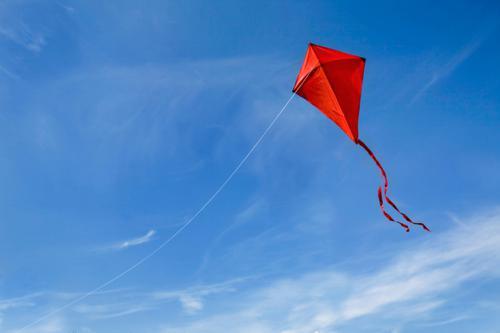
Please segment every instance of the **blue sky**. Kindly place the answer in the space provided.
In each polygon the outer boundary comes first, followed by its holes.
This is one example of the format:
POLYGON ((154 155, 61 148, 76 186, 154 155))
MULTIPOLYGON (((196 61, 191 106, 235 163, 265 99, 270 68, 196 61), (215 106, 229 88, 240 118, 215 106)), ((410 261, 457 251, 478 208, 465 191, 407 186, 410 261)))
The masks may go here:
POLYGON ((147 1, 2 1, 0 12, 0 332, 82 332, 91 333, 146 332, 325 333, 374 332, 498 332, 500 305, 500 134, 499 5, 493 1, 398 2, 306 1, 147 1), (433 229, 431 235, 416 229, 409 234, 383 220, 376 202, 377 171, 369 157, 326 118, 303 100, 295 98, 252 156, 212 204, 184 232, 144 264, 97 293, 40 321, 43 316, 81 297, 150 253, 187 221, 227 177, 291 95, 291 88, 309 41, 367 57, 360 121, 360 136, 377 153, 389 173, 392 194, 400 206, 433 229))

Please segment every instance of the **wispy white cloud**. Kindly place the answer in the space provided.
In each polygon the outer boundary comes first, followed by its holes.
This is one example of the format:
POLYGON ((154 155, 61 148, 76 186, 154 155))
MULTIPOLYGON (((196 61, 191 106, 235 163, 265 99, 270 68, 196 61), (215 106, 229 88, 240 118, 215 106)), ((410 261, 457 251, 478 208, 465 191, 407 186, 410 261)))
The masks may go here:
POLYGON ((74 311, 83 315, 87 318, 93 320, 98 320, 116 318, 122 317, 150 310, 154 308, 154 306, 148 305, 134 304, 131 302, 124 302, 120 303, 112 303, 90 304, 82 304, 75 306, 74 311))
POLYGON ((497 23, 494 23, 494 25, 490 25, 488 29, 479 37, 467 44, 445 62, 440 64, 435 70, 431 72, 431 76, 428 80, 417 92, 410 101, 410 104, 414 103, 422 97, 431 88, 440 81, 453 73, 456 69, 476 52, 490 35, 494 28, 496 28, 497 23))
MULTIPOLYGON (((369 320, 371 328, 376 327, 386 331, 402 332, 404 327, 410 325, 433 327, 451 325, 459 321, 467 321, 477 315, 472 304, 460 312, 451 314, 445 309, 463 290, 476 287, 474 282, 500 278, 500 208, 472 218, 462 219, 463 223, 441 234, 431 234, 419 244, 408 243, 395 255, 377 268, 354 271, 343 271, 334 268, 312 271, 292 277, 269 280, 256 287, 254 278, 242 278, 225 281, 220 283, 195 285, 184 289, 140 292, 132 290, 113 290, 111 299, 108 294, 96 295, 86 303, 75 306, 72 311, 90 320, 112 319, 160 308, 166 303, 178 302, 185 313, 194 316, 188 323, 175 326, 169 325, 161 332, 169 333, 184 332, 188 333, 199 332, 209 333, 227 330, 235 333, 262 332, 300 333, 317 331, 322 333, 335 332, 342 328, 361 328, 364 319, 369 320), (217 307, 213 302, 217 298, 217 307)), ((18 306, 31 306, 37 298, 46 297, 60 300, 68 294, 59 292, 33 294, 0 302, 6 311, 17 311, 18 306)), ((41 328, 36 332, 58 332, 58 321, 41 328)))
MULTIPOLYGON (((285 82, 286 76, 274 74, 289 64, 276 57, 260 57, 256 56, 180 62, 172 65, 144 65, 124 67, 115 66, 84 67, 50 79, 39 89, 27 93, 26 110, 31 110, 22 116, 17 133, 31 144, 36 145, 46 159, 72 152, 72 144, 78 144, 82 152, 87 155, 88 168, 71 171, 80 173, 78 179, 84 179, 94 186, 107 187, 124 174, 116 172, 116 168, 123 163, 132 160, 144 163, 170 158, 165 172, 172 177, 199 171, 207 159, 218 158, 217 153, 221 153, 220 160, 226 163, 240 157, 241 143, 233 131, 242 130, 230 122, 234 117, 226 107, 231 101, 227 94, 241 94, 244 99, 278 82, 285 82), (214 137, 212 145, 217 146, 221 143, 221 150, 205 147, 210 154, 200 154, 199 147, 207 145, 206 136, 214 137), (265 82, 260 82, 259 69, 271 73, 265 82), (205 103, 211 104, 211 112, 204 112, 205 103), (228 151, 238 154, 234 159, 227 156, 228 151), (208 99, 203 104, 199 103, 200 97, 208 99), (73 129, 78 135, 67 136, 73 129), (61 95, 69 86, 73 88, 61 95), (63 112, 70 107, 72 112, 63 112)), ((277 103, 284 102, 280 98, 277 103)))
POLYGON ((414 103, 418 100, 432 87, 437 83, 444 78, 448 76, 454 71, 477 50, 482 43, 482 39, 473 42, 467 45, 452 57, 451 57, 449 61, 432 73, 432 75, 428 81, 420 88, 410 101, 410 103, 414 103))
POLYGON ((203 309, 204 304, 202 300, 202 299, 189 295, 180 295, 179 300, 181 303, 183 308, 187 313, 192 314, 193 314, 203 309))
POLYGON ((69 328, 66 325, 63 319, 59 318, 53 318, 30 328, 21 331, 16 329, 12 330, 8 330, 7 333, 59 333, 68 332, 69 328))
POLYGON ((3 311, 16 308, 25 307, 31 307, 35 305, 34 299, 40 296, 43 293, 33 293, 35 294, 31 294, 20 297, 7 299, 0 299, 0 311, 3 311))
POLYGON ((0 72, 1 72, 7 76, 12 79, 19 79, 19 78, 16 74, 9 70, 5 67, 0 65, 0 72))
POLYGON ((459 316, 456 316, 443 320, 432 322, 427 323, 422 325, 422 326, 431 327, 439 326, 443 326, 465 320, 470 319, 470 317, 468 316, 463 315, 459 316))
POLYGON ((19 310, 21 309, 25 310, 28 308, 33 308, 36 304, 35 299, 44 294, 40 292, 39 293, 35 293, 13 298, 8 298, 0 299, 0 332, 2 329, 3 323, 4 321, 5 313, 15 310, 19 310))
POLYGON ((111 246, 112 249, 117 250, 123 250, 132 247, 140 245, 145 244, 153 240, 154 235, 156 234, 156 230, 149 230, 145 235, 135 238, 127 240, 122 241, 111 246))
POLYGON ((76 13, 75 12, 75 8, 66 4, 61 2, 57 2, 58 5, 69 13, 72 14, 76 13))
MULTIPOLYGON (((67 302, 69 300, 80 297, 83 293, 63 291, 41 291, 24 295, 19 297, 9 298, 0 298, 0 332, 2 327, 3 318, 11 318, 6 314, 11 314, 17 311, 24 312, 34 311, 39 308, 44 304, 55 302, 67 302)), ((127 290, 122 289, 110 289, 95 293, 97 297, 102 296, 106 296, 108 297, 112 294, 122 293, 127 290)), ((49 324, 38 326, 33 327, 32 330, 36 331, 36 329, 49 329, 46 327, 54 327, 55 323, 61 323, 60 318, 57 320, 49 321, 49 324)))
MULTIPOLYGON (((115 319, 153 310, 160 308, 166 304, 179 304, 183 313, 190 315, 195 315, 204 309, 206 300, 219 295, 236 292, 238 286, 249 281, 251 277, 243 277, 212 284, 197 284, 184 289, 170 290, 139 291, 132 289, 118 289, 102 291, 94 295, 83 303, 77 304, 71 308, 72 313, 77 314, 86 320, 94 321, 115 319)), ((52 292, 42 292, 28 295, 14 299, 4 300, 0 302, 0 318, 3 310, 11 314, 16 310, 22 311, 21 307, 30 307, 30 311, 34 311, 44 305, 49 304, 56 305, 81 296, 85 293, 79 293, 59 291, 52 292)), ((52 320, 52 324, 62 322, 52 320)), ((33 330, 37 329, 43 326, 36 326, 33 330)))
POLYGON ((230 280, 220 283, 196 286, 181 290, 171 291, 156 291, 151 294, 153 300, 159 300, 161 301, 175 299, 179 301, 184 311, 188 314, 193 314, 203 309, 204 307, 204 298, 212 295, 224 293, 235 292, 236 290, 236 285, 240 284, 250 279, 246 277, 244 278, 239 278, 230 280))
POLYGON ((0 26, 0 36, 1 36, 19 45, 32 52, 37 53, 41 52, 43 48, 46 44, 46 40, 44 35, 39 32, 33 32, 29 27, 29 26, 22 22, 18 22, 16 30, 10 27, 0 26))
MULTIPOLYGON (((469 219, 466 226, 458 226, 454 229, 439 235, 431 235, 429 240, 419 245, 411 244, 384 266, 374 272, 363 274, 341 272, 330 269, 307 274, 291 279, 276 280, 265 287, 253 291, 247 295, 239 295, 233 302, 230 312, 222 312, 217 315, 206 317, 182 326, 165 328, 164 332, 218 332, 226 330, 240 333, 252 331, 248 327, 258 327, 260 332, 284 332, 288 333, 311 332, 335 332, 339 327, 352 326, 364 318, 370 318, 372 326, 382 325, 386 330, 396 329, 395 325, 407 325, 418 320, 425 323, 447 325, 458 321, 440 317, 438 309, 447 305, 450 300, 450 293, 456 296, 462 286, 480 279, 500 277, 500 210, 469 219)), ((467 320, 468 314, 466 310, 459 314, 459 320, 467 320)))

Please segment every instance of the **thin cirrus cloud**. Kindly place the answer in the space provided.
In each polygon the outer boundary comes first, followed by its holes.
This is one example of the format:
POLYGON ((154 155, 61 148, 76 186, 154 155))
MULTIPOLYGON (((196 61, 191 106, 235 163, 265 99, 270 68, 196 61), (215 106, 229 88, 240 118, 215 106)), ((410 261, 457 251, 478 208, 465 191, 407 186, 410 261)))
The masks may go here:
POLYGON ((471 43, 467 45, 463 48, 457 53, 447 62, 438 70, 433 73, 431 77, 417 92, 410 101, 410 104, 412 104, 419 100, 427 91, 441 80, 452 73, 480 47, 484 39, 482 38, 471 43))
POLYGON ((474 40, 468 43, 452 56, 450 58, 447 62, 442 63, 432 74, 428 81, 420 88, 410 101, 410 105, 414 103, 427 93, 427 91, 440 81, 453 73, 459 66, 473 55, 483 44, 490 36, 493 31, 497 28, 498 24, 496 23, 489 23, 487 27, 483 30, 481 35, 474 40))
POLYGON ((145 235, 135 238, 119 242, 110 246, 110 249, 117 250, 124 250, 133 247, 145 244, 153 240, 154 235, 156 234, 156 230, 149 230, 145 235))
POLYGON ((219 296, 227 293, 236 292, 236 286, 247 281, 250 278, 241 278, 214 284, 196 285, 185 289, 173 290, 160 290, 145 292, 140 292, 132 290, 126 290, 115 292, 113 296, 113 302, 108 298, 100 298, 98 295, 88 302, 75 306, 73 310, 85 318, 92 320, 98 320, 118 318, 124 317, 138 313, 145 312, 160 308, 166 304, 171 303, 179 303, 184 314, 194 315, 203 310, 207 298, 219 296))
POLYGON ((117 318, 131 315, 149 310, 154 309, 154 307, 149 305, 140 305, 142 304, 135 305, 128 303, 108 303, 104 304, 85 304, 77 305, 73 310, 89 319, 94 320, 99 320, 117 318))
POLYGON ((370 319, 370 327, 377 327, 382 331, 401 330, 404 325, 425 326, 443 326, 466 321, 478 314, 473 311, 480 305, 469 300, 469 306, 457 313, 450 314, 447 307, 453 299, 464 294, 463 290, 481 287, 474 281, 500 278, 500 209, 466 220, 464 226, 458 226, 447 232, 437 235, 417 246, 409 246, 376 271, 363 274, 349 273, 331 269, 310 272, 297 277, 272 281, 267 286, 255 289, 248 294, 227 301, 231 311, 203 317, 180 326, 164 328, 164 333, 190 332, 217 332, 228 330, 238 333, 255 331, 296 333, 303 332, 334 332, 341 328, 362 330, 364 319, 370 319))
POLYGON ((214 284, 194 286, 186 289, 173 291, 157 291, 150 294, 152 300, 158 302, 173 300, 178 300, 180 303, 184 312, 188 314, 194 314, 202 310, 205 305, 205 298, 215 295, 227 293, 236 292, 237 290, 236 286, 249 280, 251 277, 242 277, 214 284))
MULTIPOLYGON (((403 331, 406 326, 425 328, 461 324, 479 318, 492 318, 482 305, 489 300, 484 296, 480 302, 469 299, 466 290, 482 287, 477 281, 494 280, 500 278, 500 209, 495 209, 462 221, 461 225, 455 224, 449 231, 433 234, 427 239, 423 238, 418 245, 406 243, 375 268, 350 271, 332 267, 309 271, 289 277, 271 278, 256 285, 255 278, 239 278, 209 285, 197 285, 177 290, 139 292, 131 290, 113 290, 113 303, 101 302, 98 294, 90 302, 76 306, 73 312, 89 320, 118 319, 141 312, 145 313, 162 308, 168 303, 177 302, 185 313, 190 315, 189 321, 174 326, 166 324, 158 331, 164 333, 185 333, 230 331, 235 333, 262 332, 298 333, 303 332, 335 332, 340 329, 362 331, 368 319, 370 328, 382 331, 403 331), (450 308, 459 296, 468 305, 458 312, 450 308)), ((28 298, 31 309, 38 296, 28 298)), ((12 315, 20 310, 15 306, 10 308, 12 315)))
POLYGON ((22 24, 20 29, 15 30, 9 29, 5 27, 0 27, 0 36, 9 40, 19 45, 32 52, 37 53, 41 52, 46 43, 45 37, 40 33, 36 33, 31 31, 27 25, 22 24))
MULTIPOLYGON (((53 318, 49 320, 39 324, 34 327, 22 331, 17 329, 11 330, 7 330, 6 333, 54 333, 67 332, 69 329, 66 322, 61 318, 53 318)), ((92 331, 86 331, 89 333, 92 331)))

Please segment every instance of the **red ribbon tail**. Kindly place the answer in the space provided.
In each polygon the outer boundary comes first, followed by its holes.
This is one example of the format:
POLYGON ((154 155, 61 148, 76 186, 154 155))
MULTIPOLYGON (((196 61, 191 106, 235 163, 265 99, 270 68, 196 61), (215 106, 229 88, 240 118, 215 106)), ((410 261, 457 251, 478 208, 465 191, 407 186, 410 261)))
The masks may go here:
POLYGON ((417 222, 413 221, 410 217, 401 211, 399 209, 396 205, 386 194, 385 197, 386 201, 400 214, 401 214, 406 221, 414 225, 416 225, 420 226, 425 230, 429 232, 431 231, 425 224, 421 222, 417 222))
POLYGON ((387 196, 388 188, 388 181, 387 174, 381 164, 370 149, 364 142, 359 139, 355 142, 362 147, 369 155, 375 163, 379 169, 383 178, 384 182, 384 190, 379 186, 378 191, 379 204, 384 216, 391 221, 398 223, 404 227, 408 232, 409 230, 407 225, 398 221, 393 219, 385 210, 384 205, 384 199, 392 207, 408 222, 414 225, 419 225, 425 230, 430 232, 430 230, 424 223, 418 222, 413 221, 410 217, 401 211, 391 199, 387 196))
POLYGON ((381 187, 378 187, 378 193, 379 205, 381 210, 383 214, 389 221, 397 223, 402 227, 404 228, 406 232, 409 232, 410 230, 408 226, 408 225, 396 220, 385 210, 384 205, 382 191, 381 187))

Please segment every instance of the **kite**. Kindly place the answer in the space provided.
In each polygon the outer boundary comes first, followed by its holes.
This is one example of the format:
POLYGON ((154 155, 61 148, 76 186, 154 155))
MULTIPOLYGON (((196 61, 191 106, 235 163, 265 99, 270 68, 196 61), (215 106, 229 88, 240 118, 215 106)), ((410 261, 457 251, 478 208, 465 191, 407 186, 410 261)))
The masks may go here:
POLYGON ((388 196, 388 180, 386 171, 370 149, 359 137, 358 128, 358 123, 362 85, 365 63, 365 58, 310 43, 308 47, 303 64, 298 75, 292 91, 306 100, 318 109, 336 124, 356 144, 363 148, 369 155, 380 170, 383 180, 383 187, 379 185, 377 193, 379 205, 383 215, 390 221, 400 224, 407 232, 411 229, 407 224, 397 220, 388 213, 385 207, 385 202, 402 216, 407 223, 420 226, 427 231, 431 230, 423 223, 414 221, 406 214, 402 212, 388 196))

